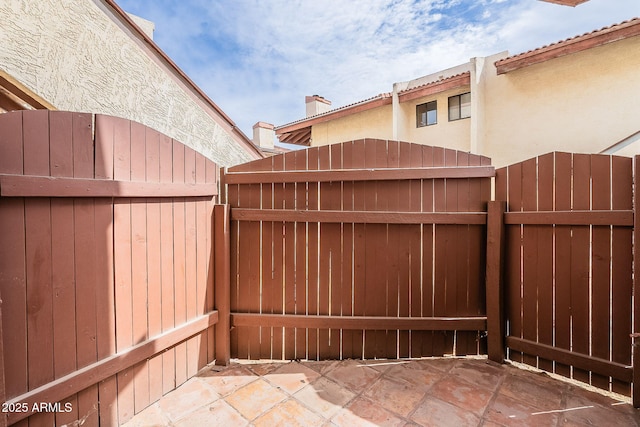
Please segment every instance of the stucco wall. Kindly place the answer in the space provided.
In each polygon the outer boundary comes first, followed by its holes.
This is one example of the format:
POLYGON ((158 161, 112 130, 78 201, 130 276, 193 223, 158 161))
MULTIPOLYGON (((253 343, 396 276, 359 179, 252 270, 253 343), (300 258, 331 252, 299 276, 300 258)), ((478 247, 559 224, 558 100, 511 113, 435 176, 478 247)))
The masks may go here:
MULTIPOLYGON (((640 130, 640 37, 636 37, 562 57, 500 75, 496 75, 494 65, 492 71, 487 73, 485 103, 485 132, 482 136, 483 154, 492 158, 494 165, 501 166, 517 162, 552 151, 565 151, 587 153, 597 153, 640 130)), ((623 154, 640 154, 630 147, 623 154)))
POLYGON ((434 146, 440 146, 465 151, 470 151, 470 127, 471 119, 467 118, 453 121, 449 121, 448 116, 448 97, 464 93, 469 92, 468 88, 464 89, 458 88, 453 90, 442 92, 435 95, 400 103, 400 123, 398 135, 399 140, 434 146), (437 101, 437 124, 421 127, 416 127, 416 106, 433 100, 437 101))
POLYGON ((0 67, 59 109, 107 114, 135 120, 177 139, 225 167, 255 159, 257 155, 241 145, 231 132, 230 125, 195 95, 187 90, 185 83, 168 71, 168 67, 150 53, 141 40, 130 37, 128 29, 115 18, 101 0, 49 0, 27 1, 11 0, 0 2, 0 14, 2 21, 0 28, 0 67))
POLYGON ((316 146, 337 143, 364 138, 392 139, 392 106, 389 104, 354 114, 341 118, 322 123, 312 126, 311 142, 311 146, 316 146))

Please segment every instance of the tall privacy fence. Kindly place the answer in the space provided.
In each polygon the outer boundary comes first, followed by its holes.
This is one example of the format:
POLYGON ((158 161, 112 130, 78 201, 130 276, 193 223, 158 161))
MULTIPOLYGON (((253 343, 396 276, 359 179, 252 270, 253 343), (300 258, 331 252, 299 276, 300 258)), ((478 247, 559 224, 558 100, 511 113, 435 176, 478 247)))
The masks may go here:
POLYGON ((633 190, 640 175, 632 159, 613 156, 553 153, 494 171, 488 158, 447 149, 392 141, 362 140, 292 152, 219 171, 215 164, 176 141, 136 123, 102 115, 39 111, 0 114, 0 295, 2 299, 0 397, 8 411, 0 421, 16 425, 86 423, 90 425, 118 425, 181 384, 209 362, 227 364, 231 357, 254 359, 308 359, 389 358, 485 354, 499 362, 506 358, 634 397, 635 406, 640 405, 631 335, 640 331, 634 279, 634 235, 638 231, 633 190), (33 413, 33 403, 50 402, 52 411, 33 413))

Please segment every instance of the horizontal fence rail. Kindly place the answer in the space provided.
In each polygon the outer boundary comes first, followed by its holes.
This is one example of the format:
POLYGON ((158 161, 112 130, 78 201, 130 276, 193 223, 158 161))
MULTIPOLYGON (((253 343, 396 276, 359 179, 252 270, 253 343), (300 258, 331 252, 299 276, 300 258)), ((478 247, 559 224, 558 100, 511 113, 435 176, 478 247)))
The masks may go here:
POLYGON ((232 211, 231 219, 238 221, 271 221, 294 222, 341 223, 374 224, 468 224, 481 225, 486 224, 486 212, 463 212, 459 213, 447 212, 422 213, 416 212, 389 212, 367 211, 310 210, 290 210, 274 209, 270 210, 237 208, 232 211))
POLYGON ((73 198, 84 197, 101 198, 105 197, 114 198, 133 198, 140 197, 151 198, 174 197, 212 197, 218 194, 217 184, 162 183, 146 182, 138 182, 115 180, 50 177, 15 175, 0 174, 0 197, 69 197, 73 198))
POLYGON ((241 172, 225 172, 225 183, 230 184, 288 183, 305 182, 330 182, 353 181, 375 181, 394 180, 464 178, 482 178, 495 176, 495 169, 491 166, 462 166, 458 167, 433 167, 411 168, 361 168, 303 171, 263 171, 241 172))

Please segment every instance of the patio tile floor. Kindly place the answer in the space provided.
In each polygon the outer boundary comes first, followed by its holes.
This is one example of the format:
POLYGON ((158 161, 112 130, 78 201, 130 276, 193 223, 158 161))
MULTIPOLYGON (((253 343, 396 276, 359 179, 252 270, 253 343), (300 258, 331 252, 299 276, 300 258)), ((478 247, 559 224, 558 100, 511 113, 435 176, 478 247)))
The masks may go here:
POLYGON ((266 362, 235 361, 228 367, 208 366, 196 376, 137 415, 124 426, 130 427, 153 426, 328 426, 559 426, 640 426, 640 411, 633 409, 628 399, 617 395, 592 392, 572 383, 551 378, 546 374, 520 369, 509 364, 499 365, 482 358, 432 358, 415 360, 266 362))

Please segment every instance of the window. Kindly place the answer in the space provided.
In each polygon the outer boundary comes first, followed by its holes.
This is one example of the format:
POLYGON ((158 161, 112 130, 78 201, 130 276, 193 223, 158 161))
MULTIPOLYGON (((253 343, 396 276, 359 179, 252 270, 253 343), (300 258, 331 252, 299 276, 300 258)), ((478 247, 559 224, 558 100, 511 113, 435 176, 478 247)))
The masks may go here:
POLYGON ((437 124, 437 101, 432 101, 424 104, 417 105, 416 110, 416 127, 422 127, 437 124))
POLYGON ((450 97, 448 98, 449 106, 449 121, 460 120, 458 119, 469 118, 471 115, 471 96, 470 92, 450 97))

